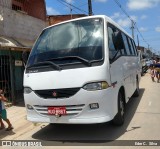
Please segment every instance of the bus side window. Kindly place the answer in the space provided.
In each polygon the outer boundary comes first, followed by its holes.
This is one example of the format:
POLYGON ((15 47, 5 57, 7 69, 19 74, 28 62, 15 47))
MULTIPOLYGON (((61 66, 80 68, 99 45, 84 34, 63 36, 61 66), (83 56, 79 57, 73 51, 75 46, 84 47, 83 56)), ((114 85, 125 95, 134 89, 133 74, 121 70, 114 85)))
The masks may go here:
POLYGON ((116 52, 117 51, 113 42, 113 38, 112 37, 114 32, 113 31, 111 27, 108 27, 108 40, 109 54, 109 59, 112 59, 114 56, 116 52))
POLYGON ((121 31, 118 31, 114 32, 114 37, 113 38, 114 44, 116 48, 117 51, 120 52, 121 55, 125 55, 126 53, 124 46, 122 35, 121 31))
POLYGON ((134 49, 130 38, 128 38, 130 48, 132 52, 132 55, 136 55, 136 53, 134 49))
POLYGON ((123 39, 124 43, 124 44, 126 51, 127 55, 132 55, 131 51, 129 47, 126 35, 123 33, 122 34, 123 39))
POLYGON ((135 54, 137 57, 138 53, 134 40, 131 40, 133 46, 134 52, 135 50, 135 54))
POLYGON ((122 32, 115 27, 113 25, 109 24, 108 29, 108 42, 109 52, 109 56, 110 62, 112 62, 118 58, 119 57, 124 55, 128 55, 127 54, 124 44, 122 34, 122 32))

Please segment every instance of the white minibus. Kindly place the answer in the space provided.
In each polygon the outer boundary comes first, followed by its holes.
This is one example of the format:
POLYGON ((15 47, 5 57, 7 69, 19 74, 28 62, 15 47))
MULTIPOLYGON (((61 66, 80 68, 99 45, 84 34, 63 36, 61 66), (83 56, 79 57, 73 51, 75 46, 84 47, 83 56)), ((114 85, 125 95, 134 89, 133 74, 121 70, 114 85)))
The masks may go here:
POLYGON ((124 122, 126 104, 132 95, 137 96, 139 95, 140 67, 139 65, 138 54, 134 41, 131 36, 124 31, 121 27, 108 17, 103 15, 98 15, 96 16, 89 16, 67 21, 45 28, 40 35, 32 49, 27 62, 24 74, 24 98, 27 111, 27 120, 34 122, 40 122, 60 124, 89 124, 102 123, 111 121, 116 125, 122 125, 124 122))

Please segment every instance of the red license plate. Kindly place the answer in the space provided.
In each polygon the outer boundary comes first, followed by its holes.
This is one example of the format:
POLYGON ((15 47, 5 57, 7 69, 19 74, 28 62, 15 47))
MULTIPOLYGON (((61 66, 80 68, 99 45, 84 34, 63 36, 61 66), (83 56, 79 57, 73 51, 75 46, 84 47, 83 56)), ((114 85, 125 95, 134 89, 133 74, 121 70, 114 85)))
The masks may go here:
POLYGON ((66 115, 66 108, 64 107, 48 107, 48 114, 51 115, 66 115))

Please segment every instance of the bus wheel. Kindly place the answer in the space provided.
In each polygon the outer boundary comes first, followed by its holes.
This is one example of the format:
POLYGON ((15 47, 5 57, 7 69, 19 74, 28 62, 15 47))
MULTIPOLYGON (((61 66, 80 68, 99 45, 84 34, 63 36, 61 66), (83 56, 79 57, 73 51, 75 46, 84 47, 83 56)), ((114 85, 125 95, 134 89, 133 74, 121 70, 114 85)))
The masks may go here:
POLYGON ((113 124, 117 126, 119 126, 123 125, 124 121, 124 117, 125 107, 125 102, 124 101, 126 100, 124 100, 121 92, 119 92, 118 97, 118 112, 114 118, 113 120, 113 124))
POLYGON ((133 95, 133 97, 138 97, 139 95, 139 82, 137 78, 136 85, 136 89, 133 95))

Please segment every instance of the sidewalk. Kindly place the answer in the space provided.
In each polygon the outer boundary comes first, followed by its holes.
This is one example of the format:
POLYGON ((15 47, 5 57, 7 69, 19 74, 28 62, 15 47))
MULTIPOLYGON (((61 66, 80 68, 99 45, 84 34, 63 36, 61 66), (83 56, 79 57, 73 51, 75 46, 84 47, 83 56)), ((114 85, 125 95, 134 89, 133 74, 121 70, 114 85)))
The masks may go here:
MULTIPOLYGON (((7 113, 8 117, 12 124, 14 128, 12 131, 6 131, 4 130, 6 129, 0 130, 0 140, 13 140, 20 139, 20 136, 23 135, 28 132, 32 130, 37 128, 38 125, 41 125, 39 124, 35 124, 26 120, 26 110, 24 106, 24 104, 22 101, 21 103, 15 106, 7 107, 7 113)), ((4 123, 6 124, 5 121, 4 123)))

